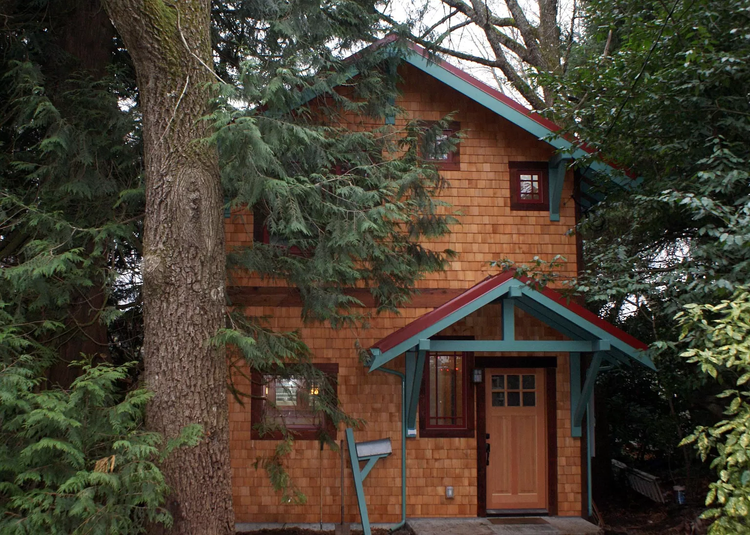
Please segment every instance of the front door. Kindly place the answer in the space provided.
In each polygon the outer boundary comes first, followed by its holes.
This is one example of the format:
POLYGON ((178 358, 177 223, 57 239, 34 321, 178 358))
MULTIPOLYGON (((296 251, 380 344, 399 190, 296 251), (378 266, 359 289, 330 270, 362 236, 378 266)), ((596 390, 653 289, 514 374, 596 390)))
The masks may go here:
POLYGON ((488 451, 488 463, 486 472, 487 510, 548 509, 548 493, 545 381, 544 369, 496 369, 488 368, 485 372, 487 380, 486 397, 486 427, 488 451))

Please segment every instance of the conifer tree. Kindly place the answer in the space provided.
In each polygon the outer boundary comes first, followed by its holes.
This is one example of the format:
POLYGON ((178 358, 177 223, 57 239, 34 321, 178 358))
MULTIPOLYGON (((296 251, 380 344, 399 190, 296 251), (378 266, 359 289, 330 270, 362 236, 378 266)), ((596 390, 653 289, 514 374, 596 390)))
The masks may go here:
MULTIPOLYGON (((174 521, 174 533, 233 533, 227 437, 227 374, 224 343, 236 343, 255 368, 288 362, 304 374, 308 351, 295 336, 271 332, 252 319, 225 329, 225 260, 222 217, 225 201, 262 213, 275 236, 290 246, 261 246, 233 255, 243 267, 290 281, 302 290, 306 319, 325 319, 336 325, 360 319, 345 289, 356 284, 368 287, 382 309, 392 309, 408 296, 413 282, 425 272, 443 267, 447 255, 422 248, 420 238, 442 234, 452 220, 432 197, 441 184, 439 175, 418 161, 419 124, 398 133, 385 119, 396 114, 393 58, 383 51, 348 62, 339 59, 375 37, 374 6, 351 1, 274 3, 218 2, 174 3, 108 2, 105 6, 119 34, 100 49, 89 44, 91 56, 108 58, 109 77, 97 81, 61 68, 56 79, 43 66, 60 60, 47 40, 57 35, 45 5, 14 4, 14 32, 2 43, 7 107, 0 128, 3 144, 3 231, 4 365, 19 366, 29 381, 4 390, 17 398, 36 388, 55 353, 49 351, 65 332, 74 297, 90 287, 101 296, 98 304, 84 295, 81 327, 106 327, 107 340, 98 344, 118 359, 139 346, 138 315, 144 302, 143 383, 154 395, 123 406, 121 392, 105 398, 105 405, 134 415, 107 439, 122 445, 116 433, 136 431, 143 399, 149 399, 145 424, 174 444, 197 440, 196 423, 204 434, 194 447, 175 451, 164 462, 152 435, 146 435, 137 462, 163 461, 160 466, 172 491, 165 510, 158 509, 163 487, 149 496, 148 509, 126 529, 137 533, 144 519, 165 523, 148 528, 155 533, 174 521), (339 125, 343 115, 369 126, 352 130, 339 125), (356 88, 352 94, 334 90, 342 84, 356 88), (137 267, 142 258, 143 289, 137 267)), ((88 449, 73 466, 96 472, 94 455, 112 456, 113 451, 88 449)), ((47 426, 32 438, 52 449, 52 428, 47 426)), ((5 427, 17 448, 28 447, 28 439, 5 427)), ((19 479, 12 491, 20 498, 31 488, 19 479)), ((71 21, 83 18, 74 1, 68 14, 71 21)), ((114 382, 125 380, 120 368, 105 377, 114 382)), ((85 3, 92 17, 102 14, 94 1, 85 3)), ((49 531, 71 532, 74 519, 49 531)), ((85 488, 69 487, 80 505, 85 488)), ((71 422, 84 408, 71 403, 71 422)), ((6 509, 25 522, 18 505, 6 509)), ((91 522, 73 506, 80 522, 91 522)), ((343 418, 334 401, 329 410, 343 418)), ((15 479, 16 467, 2 476, 15 479)), ((86 359, 95 351, 80 349, 86 359)))

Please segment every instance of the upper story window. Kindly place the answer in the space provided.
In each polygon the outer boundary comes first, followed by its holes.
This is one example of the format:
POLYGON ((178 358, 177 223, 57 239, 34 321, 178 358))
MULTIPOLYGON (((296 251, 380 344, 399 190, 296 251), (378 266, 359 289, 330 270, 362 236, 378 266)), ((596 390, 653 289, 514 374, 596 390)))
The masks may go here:
POLYGON ((338 364, 315 364, 316 368, 323 372, 322 379, 326 385, 293 376, 253 373, 252 382, 251 421, 252 425, 251 438, 256 439, 282 439, 281 426, 285 426, 296 439, 309 440, 318 439, 323 431, 335 439, 336 431, 321 409, 321 397, 326 387, 336 395, 338 364))
POLYGON ((531 210, 540 211, 549 210, 548 189, 548 162, 509 162, 510 178, 511 210, 531 210))
POLYGON ((421 153, 423 161, 435 165, 441 169, 451 169, 456 170, 460 169, 460 146, 457 142, 457 135, 460 129, 460 123, 454 121, 448 124, 447 128, 441 129, 435 128, 436 122, 422 122, 426 129, 422 134, 421 145, 421 153))
POLYGON ((253 207, 253 241, 256 243, 270 244, 275 246, 287 248, 289 253, 293 255, 303 255, 303 251, 297 246, 290 246, 288 240, 270 233, 266 221, 268 214, 267 210, 260 202, 253 207))
POLYGON ((422 395, 420 401, 420 437, 470 437, 474 435, 473 390, 468 378, 474 362, 471 354, 460 352, 427 353, 422 395))

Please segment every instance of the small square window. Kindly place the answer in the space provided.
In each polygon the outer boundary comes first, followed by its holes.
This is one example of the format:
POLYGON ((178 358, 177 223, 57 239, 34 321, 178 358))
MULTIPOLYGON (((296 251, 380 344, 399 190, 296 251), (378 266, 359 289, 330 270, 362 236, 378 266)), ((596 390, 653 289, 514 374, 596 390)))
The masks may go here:
POLYGON ((456 136, 460 129, 460 124, 456 121, 449 123, 448 127, 441 130, 435 128, 436 122, 421 122, 424 129, 420 143, 421 156, 424 162, 435 165, 441 169, 456 170, 460 169, 460 147, 457 141, 456 136))
MULTIPOLYGON (((272 429, 277 425, 284 425, 296 439, 318 439, 323 431, 335 439, 336 431, 326 418, 320 407, 320 396, 324 387, 320 384, 313 383, 301 378, 253 372, 251 411, 252 428, 251 435, 252 439, 282 439, 282 433, 272 429), (263 433, 257 428, 268 425, 269 432, 263 433)), ((323 372, 324 379, 335 395, 338 364, 318 364, 314 366, 323 372)))
POLYGON ((544 162, 509 162, 510 177, 511 205, 511 210, 524 210, 549 211, 548 191, 548 164, 544 162))

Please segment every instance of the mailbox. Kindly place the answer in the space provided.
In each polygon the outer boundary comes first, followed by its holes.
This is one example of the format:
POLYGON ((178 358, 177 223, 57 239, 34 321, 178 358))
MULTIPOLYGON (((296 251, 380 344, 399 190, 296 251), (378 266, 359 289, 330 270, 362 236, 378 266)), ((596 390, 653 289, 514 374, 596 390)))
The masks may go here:
POLYGON ((390 437, 383 439, 356 443, 356 449, 357 457, 362 460, 375 456, 386 456, 392 454, 392 446, 390 437))

